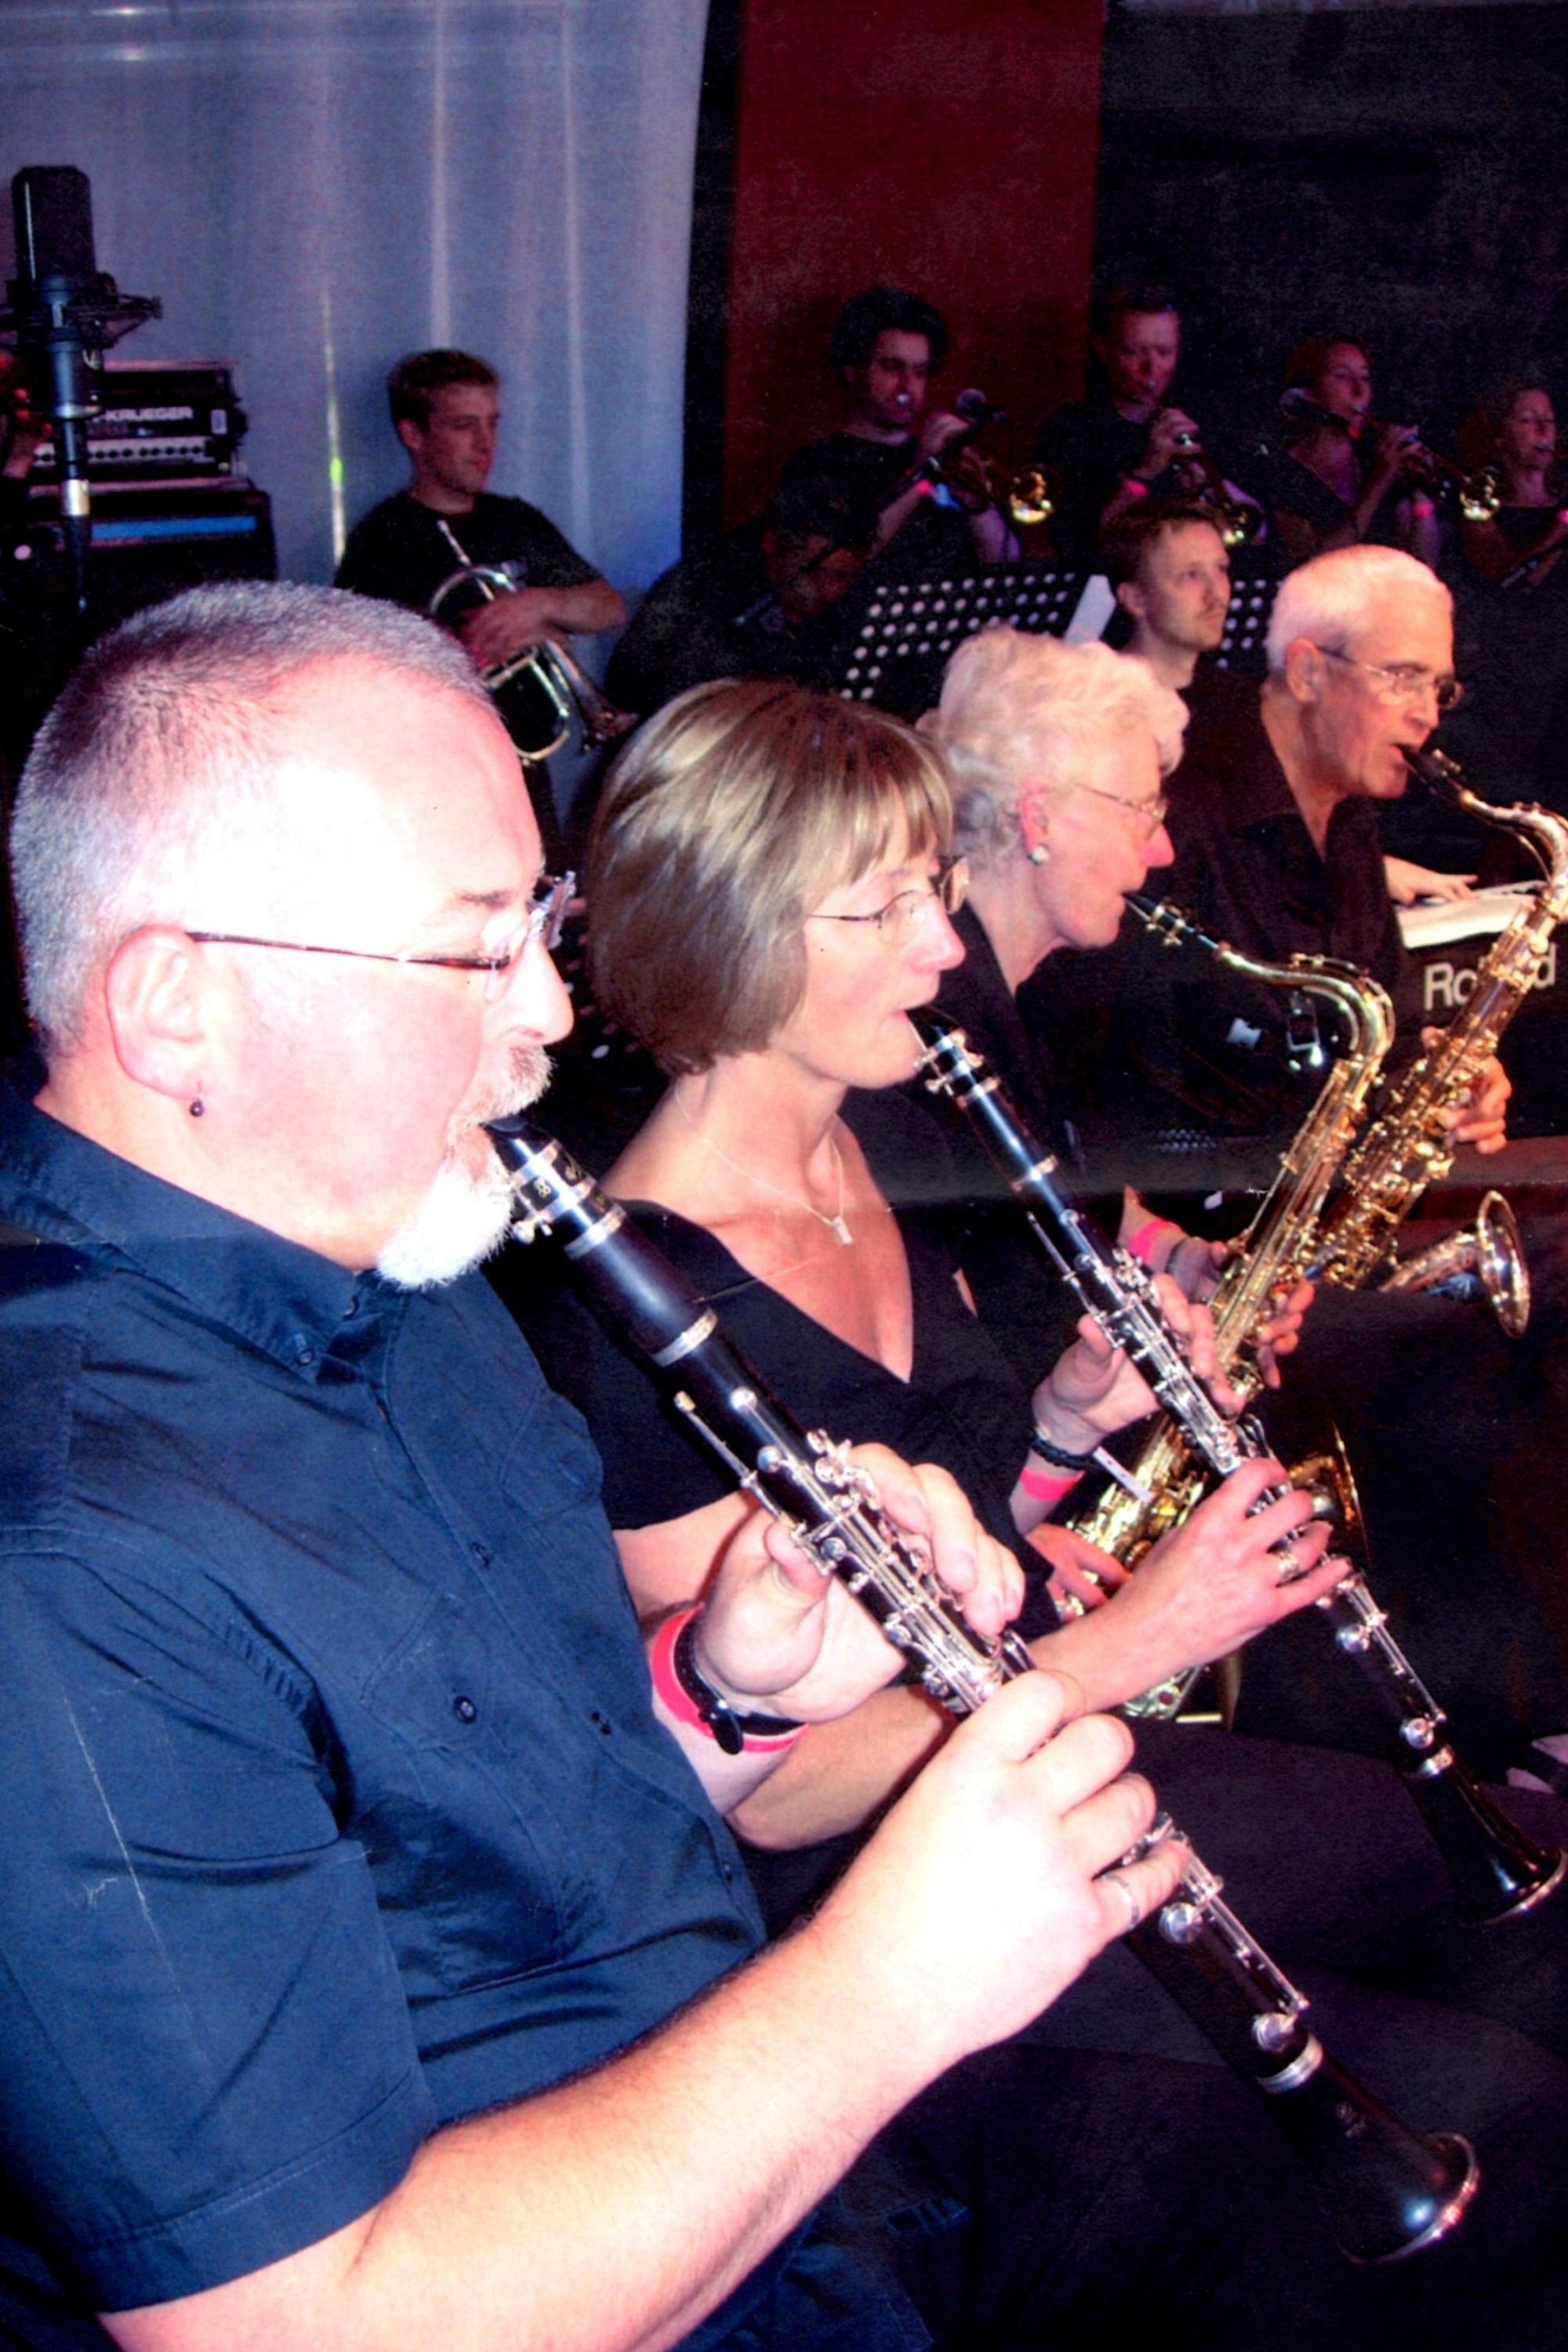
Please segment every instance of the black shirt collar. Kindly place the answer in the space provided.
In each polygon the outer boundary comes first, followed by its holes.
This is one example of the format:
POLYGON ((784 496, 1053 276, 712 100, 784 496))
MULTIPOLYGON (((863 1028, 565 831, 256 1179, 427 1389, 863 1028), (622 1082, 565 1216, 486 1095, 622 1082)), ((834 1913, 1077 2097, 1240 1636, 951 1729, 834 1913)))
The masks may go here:
POLYGON ((204 1320, 219 1325, 293 1370, 313 1374, 343 1319, 356 1313, 361 1285, 389 1304, 406 1296, 153 1176, 47 1115, 9 1089, 0 1088, 0 1218, 102 1264, 127 1265, 181 1299, 204 1320))
MULTIPOLYGON (((1205 763, 1223 799, 1228 830, 1241 834, 1258 826, 1293 823, 1313 855, 1318 855, 1282 766, 1268 738, 1260 711, 1234 730, 1226 758, 1205 763)), ((1322 862, 1331 863, 1338 850, 1367 828, 1378 832, 1375 803, 1363 795, 1350 795, 1337 803, 1331 815, 1322 862)))

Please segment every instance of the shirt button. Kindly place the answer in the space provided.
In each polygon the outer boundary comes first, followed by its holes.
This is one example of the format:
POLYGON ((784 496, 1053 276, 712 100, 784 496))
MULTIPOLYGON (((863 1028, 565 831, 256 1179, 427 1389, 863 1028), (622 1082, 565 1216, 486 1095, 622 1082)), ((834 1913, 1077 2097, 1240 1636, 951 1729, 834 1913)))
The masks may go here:
POLYGON ((595 1728, 606 1738, 611 1736, 613 1727, 609 1719, 598 1709, 590 1710, 588 1719, 595 1728))
POLYGON ((317 1351, 308 1342, 301 1340, 297 1343, 295 1353, 295 1360, 302 1368, 308 1368, 315 1364, 317 1358, 317 1351))
POLYGON ((477 1707, 471 1698, 466 1695, 458 1694, 454 1696, 452 1701, 453 1712, 462 1723, 472 1724, 477 1718, 477 1707))
POLYGON ((478 1540, 471 1542, 469 1549, 472 1556, 482 1567, 490 1564, 491 1555, 489 1549, 478 1540))
POLYGON ((351 1297, 344 1309, 344 1319, 352 1319, 356 1317, 360 1309, 360 1302, 357 1295, 351 1297))

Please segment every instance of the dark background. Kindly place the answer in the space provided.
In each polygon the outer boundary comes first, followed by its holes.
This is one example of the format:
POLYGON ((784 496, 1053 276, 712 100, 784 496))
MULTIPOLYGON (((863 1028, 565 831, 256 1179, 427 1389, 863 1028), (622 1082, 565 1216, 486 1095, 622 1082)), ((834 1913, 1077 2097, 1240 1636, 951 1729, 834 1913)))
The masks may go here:
POLYGON ((1510 372, 1541 369, 1562 406, 1568 383, 1568 8, 1554 5, 1393 7, 1238 16, 1155 16, 1111 3, 1103 55, 1095 251, 1096 278, 1154 276, 1182 292, 1190 358, 1182 380, 1195 413, 1212 430, 1234 436, 1268 413, 1293 343, 1310 331, 1343 331, 1372 347, 1376 413, 1421 425, 1433 446, 1449 449, 1469 401, 1510 372))

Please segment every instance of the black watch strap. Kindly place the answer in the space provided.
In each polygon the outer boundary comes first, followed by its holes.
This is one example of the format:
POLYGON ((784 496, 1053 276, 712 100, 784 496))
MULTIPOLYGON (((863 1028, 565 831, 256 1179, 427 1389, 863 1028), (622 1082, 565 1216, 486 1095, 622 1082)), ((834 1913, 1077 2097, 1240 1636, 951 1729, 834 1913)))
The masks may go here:
POLYGON ((731 1756, 741 1754, 747 1735, 759 1738, 777 1738, 803 1727, 794 1719, 736 1711, 705 1679, 696 1663, 693 1645, 698 1618, 692 1615, 681 1628, 674 1643, 671 1661, 679 1685, 691 1700, 722 1753, 731 1756))
POLYGON ((1083 1474, 1097 1465, 1098 1454, 1076 1454, 1052 1444, 1037 1427, 1030 1441, 1030 1451, 1056 1467, 1076 1474, 1083 1474))

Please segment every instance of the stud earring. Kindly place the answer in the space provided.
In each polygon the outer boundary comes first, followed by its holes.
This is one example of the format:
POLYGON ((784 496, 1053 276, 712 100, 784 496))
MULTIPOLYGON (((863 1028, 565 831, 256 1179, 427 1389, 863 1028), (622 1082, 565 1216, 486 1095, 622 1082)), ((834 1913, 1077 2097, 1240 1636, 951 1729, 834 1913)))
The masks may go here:
POLYGON ((205 1103, 199 1096, 189 1103, 188 1108, 189 1115, 194 1118, 199 1118, 205 1115, 205 1103))
POLYGON ((1049 855, 1048 847, 1043 843, 1037 843, 1031 847, 1027 854, 1030 864, 1041 866, 1047 862, 1049 855))

